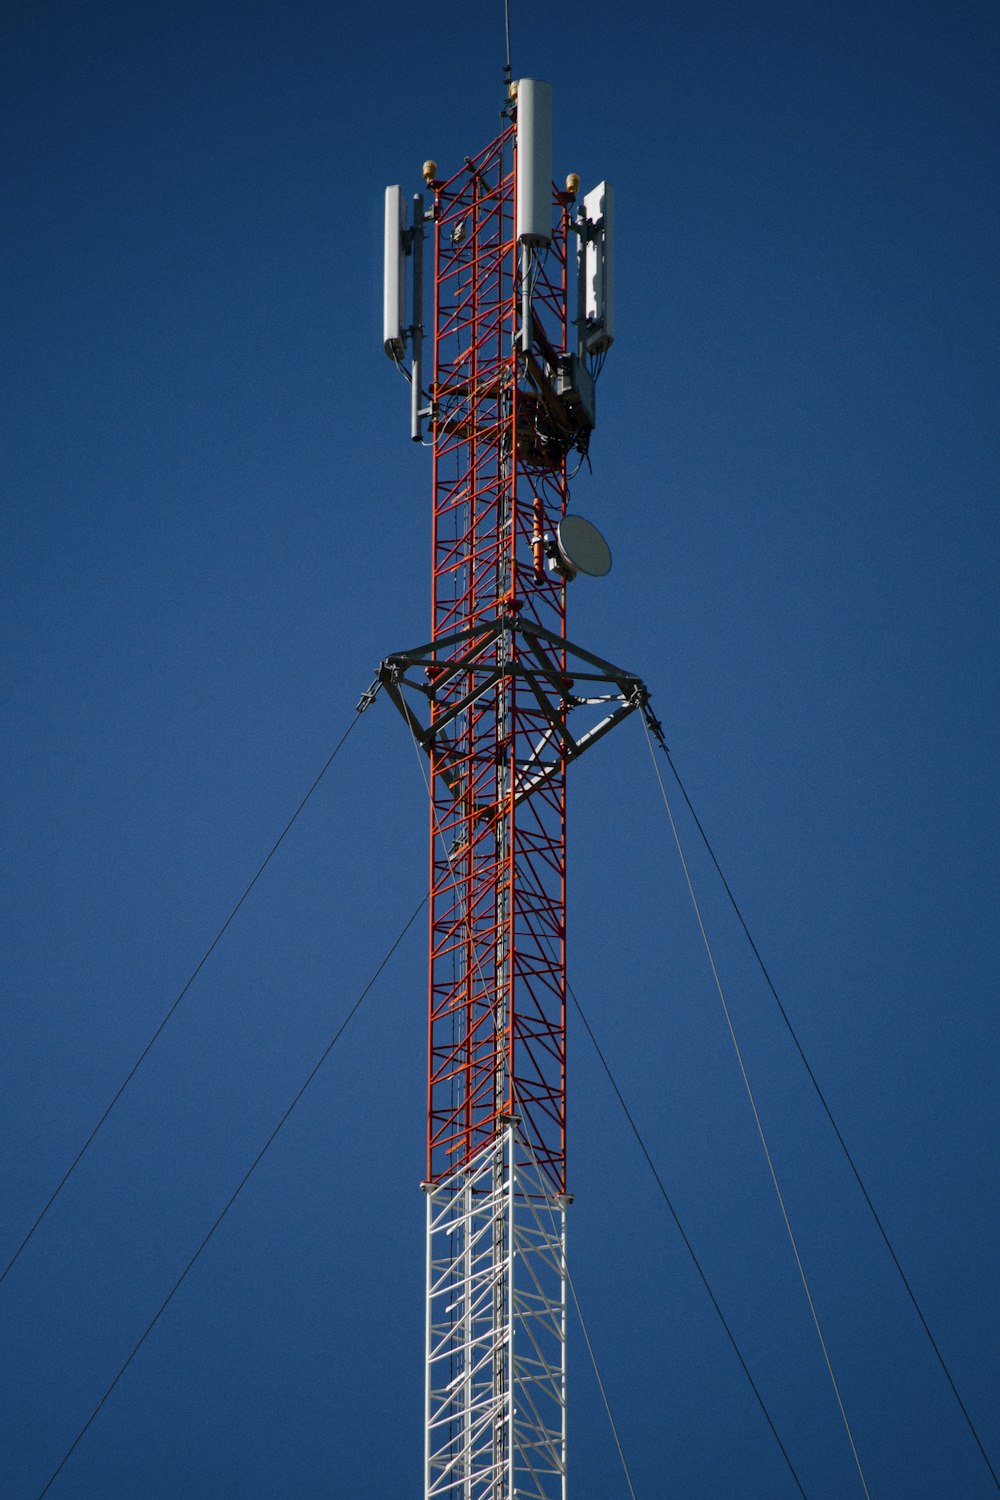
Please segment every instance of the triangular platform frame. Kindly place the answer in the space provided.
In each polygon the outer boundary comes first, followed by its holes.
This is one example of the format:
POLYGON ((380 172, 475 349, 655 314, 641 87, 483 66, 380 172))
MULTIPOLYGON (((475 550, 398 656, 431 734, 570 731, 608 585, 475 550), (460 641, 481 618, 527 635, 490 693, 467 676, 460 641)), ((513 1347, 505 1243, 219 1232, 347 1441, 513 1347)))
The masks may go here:
POLYGON ((577 758, 633 712, 646 707, 649 693, 639 677, 576 645, 513 611, 480 624, 384 658, 376 678, 401 714, 418 744, 430 757, 434 751, 437 770, 455 795, 459 793, 457 776, 448 769, 452 746, 444 731, 505 678, 527 685, 549 726, 526 758, 515 770, 514 804, 522 803, 569 761, 577 758), (447 685, 461 674, 474 679, 468 691, 450 702, 429 728, 404 696, 414 692, 429 706, 447 685), (581 734, 570 731, 569 713, 586 707, 611 710, 581 734), (522 641, 525 650, 517 655, 496 646, 505 637, 522 641))

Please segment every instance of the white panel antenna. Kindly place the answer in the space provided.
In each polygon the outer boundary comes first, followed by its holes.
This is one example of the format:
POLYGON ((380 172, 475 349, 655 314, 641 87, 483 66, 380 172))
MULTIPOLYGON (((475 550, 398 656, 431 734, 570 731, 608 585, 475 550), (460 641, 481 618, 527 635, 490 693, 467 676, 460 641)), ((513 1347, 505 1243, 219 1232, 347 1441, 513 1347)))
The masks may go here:
POLYGON ((614 338, 614 199, 612 184, 603 182, 585 196, 583 203, 583 232, 579 244, 579 269, 582 275, 582 314, 585 320, 581 333, 583 350, 592 354, 602 353, 610 347, 614 338))
POLYGON ((534 79, 521 79, 517 85, 517 178, 516 211, 517 237, 521 243, 534 245, 549 244, 552 238, 552 92, 549 83, 534 79))
POLYGON ((404 351, 406 294, 405 275, 405 207, 400 185, 385 188, 384 249, 383 339, 386 355, 397 362, 402 359, 404 351))

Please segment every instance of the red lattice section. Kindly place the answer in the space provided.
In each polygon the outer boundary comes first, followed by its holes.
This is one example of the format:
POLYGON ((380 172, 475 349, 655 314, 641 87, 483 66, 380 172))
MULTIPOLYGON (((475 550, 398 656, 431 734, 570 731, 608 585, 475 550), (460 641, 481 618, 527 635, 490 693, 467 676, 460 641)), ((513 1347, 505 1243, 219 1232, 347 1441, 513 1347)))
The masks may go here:
POLYGON ((533 349, 521 350, 522 251, 514 236, 515 151, 512 125, 452 179, 434 183, 434 362, 431 388, 434 498, 432 628, 442 685, 432 699, 431 728, 469 699, 432 748, 432 812, 429 1023, 428 1181, 439 1181, 469 1161, 500 1130, 504 1115, 518 1114, 537 1162, 559 1191, 565 1188, 566 1015, 565 1010, 566 804, 564 761, 528 796, 522 795, 527 771, 540 754, 561 755, 536 677, 518 676, 516 665, 529 648, 515 630, 499 630, 470 662, 467 643, 442 640, 507 615, 544 626, 547 642, 530 655, 537 670, 539 650, 556 674, 564 669, 565 613, 564 584, 544 569, 539 536, 557 525, 566 508, 566 448, 553 433, 546 373, 567 347, 568 199, 554 191, 553 241, 532 257, 533 349), (461 661, 464 668, 449 678, 445 663, 461 661))

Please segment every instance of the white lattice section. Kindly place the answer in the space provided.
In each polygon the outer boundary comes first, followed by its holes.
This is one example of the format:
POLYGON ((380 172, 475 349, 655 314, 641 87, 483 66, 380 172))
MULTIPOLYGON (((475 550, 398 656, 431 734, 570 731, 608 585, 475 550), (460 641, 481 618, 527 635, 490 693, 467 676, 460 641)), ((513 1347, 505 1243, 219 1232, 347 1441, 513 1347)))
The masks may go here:
POLYGON ((511 1125, 464 1170, 427 1191, 427 1328, 425 1500, 566 1500, 565 1363, 565 1200, 557 1197, 532 1165, 525 1165, 515 1123, 511 1125))

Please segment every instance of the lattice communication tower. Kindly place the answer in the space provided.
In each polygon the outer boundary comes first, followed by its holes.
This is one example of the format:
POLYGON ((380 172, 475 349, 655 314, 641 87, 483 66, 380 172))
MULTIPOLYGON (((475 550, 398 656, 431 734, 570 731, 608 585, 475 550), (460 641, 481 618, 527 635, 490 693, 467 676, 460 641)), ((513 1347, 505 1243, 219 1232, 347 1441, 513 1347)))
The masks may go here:
POLYGON ((499 136, 448 178, 429 160, 409 214, 400 187, 386 189, 384 347, 411 384, 411 437, 432 449, 432 608, 430 641, 384 659, 378 676, 430 763, 431 828, 426 1195, 426 1372, 424 1500, 566 1500, 566 1289, 566 774, 568 763, 648 699, 641 680, 566 640, 566 588, 579 573, 607 573, 611 555, 596 528, 568 511, 568 473, 585 461, 596 417, 595 378, 613 339, 612 190, 605 182, 578 202, 579 180, 552 183, 551 88, 527 78, 508 86, 499 136), (424 328, 424 259, 432 263, 433 302, 424 328))

